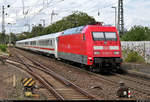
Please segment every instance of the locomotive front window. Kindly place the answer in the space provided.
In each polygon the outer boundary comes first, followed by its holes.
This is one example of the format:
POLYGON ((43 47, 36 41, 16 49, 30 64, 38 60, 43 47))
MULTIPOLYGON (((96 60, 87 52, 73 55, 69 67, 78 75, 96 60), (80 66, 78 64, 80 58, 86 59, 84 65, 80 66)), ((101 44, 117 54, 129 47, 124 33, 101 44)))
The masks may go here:
POLYGON ((115 32, 94 32, 92 33, 93 37, 93 40, 96 41, 100 41, 104 40, 109 41, 117 41, 117 37, 115 32))
POLYGON ((96 41, 105 40, 104 35, 104 33, 102 32, 93 32, 93 40, 96 41))
POLYGON ((114 32, 105 32, 105 36, 106 40, 111 40, 116 41, 117 39, 116 33, 114 32))

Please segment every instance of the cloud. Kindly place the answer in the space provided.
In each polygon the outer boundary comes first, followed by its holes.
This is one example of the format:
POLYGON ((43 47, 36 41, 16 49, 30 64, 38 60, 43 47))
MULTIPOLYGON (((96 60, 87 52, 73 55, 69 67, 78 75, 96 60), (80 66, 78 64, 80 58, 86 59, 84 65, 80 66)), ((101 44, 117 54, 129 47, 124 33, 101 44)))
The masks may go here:
MULTIPOLYGON (((66 16, 70 15, 73 11, 80 11, 88 13, 88 15, 92 16, 93 17, 98 21, 102 21, 106 24, 110 24, 114 25, 115 14, 114 9, 110 8, 113 6, 118 6, 118 0, 71 0, 44 0, 44 3, 43 0, 23 0, 24 2, 24 12, 28 13, 27 14, 25 19, 23 13, 23 7, 22 0, 5 0, 5 2, 2 1, 0 1, 0 5, 6 5, 10 4, 12 6, 8 9, 5 9, 7 13, 8 11, 9 16, 5 18, 7 19, 4 21, 9 22, 16 21, 16 25, 11 29, 15 29, 15 31, 16 33, 29 30, 28 29, 28 27, 23 25, 28 24, 32 25, 33 24, 37 25, 41 23, 40 19, 45 19, 46 21, 46 26, 50 25, 51 23, 51 18, 50 16, 53 9, 54 11, 54 12, 58 14, 53 17, 53 22, 57 22, 56 21, 61 19, 66 16), (97 15, 98 11, 100 12, 100 16, 97 15), (44 8, 44 9, 41 8, 45 7, 44 8), (17 26, 16 28, 14 27, 17 26)), ((125 27, 128 29, 132 27, 130 26, 137 25, 150 26, 149 24, 150 20, 149 18, 150 16, 150 12, 149 14, 150 8, 150 1, 148 0, 124 0, 124 19, 125 27)), ((9 30, 8 29, 6 25, 6 30, 8 34, 9 30)), ((1 24, 0 25, 1 28, 1 24)))

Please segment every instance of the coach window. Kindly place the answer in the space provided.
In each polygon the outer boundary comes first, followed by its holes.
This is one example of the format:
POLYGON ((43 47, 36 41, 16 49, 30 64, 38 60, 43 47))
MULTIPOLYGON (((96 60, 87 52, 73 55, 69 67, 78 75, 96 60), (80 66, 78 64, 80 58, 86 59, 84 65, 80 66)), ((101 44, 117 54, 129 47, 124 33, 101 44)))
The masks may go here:
POLYGON ((49 42, 47 42, 47 46, 51 45, 50 44, 50 40, 46 40, 49 42))
POLYGON ((42 44, 44 47, 45 43, 44 45, 44 40, 42 40, 42 44))
POLYGON ((36 46, 36 42, 35 40, 35 44, 36 46))
POLYGON ((54 39, 52 39, 52 47, 53 45, 54 39))
POLYGON ((50 44, 50 40, 49 38, 48 47, 50 44))
POLYGON ((31 45, 36 45, 36 41, 31 41, 31 45))
POLYGON ((30 42, 25 42, 25 45, 28 45, 29 43, 30 42))
POLYGON ((50 45, 49 44, 49 40, 46 40, 46 46, 50 45))
POLYGON ((42 39, 42 46, 44 46, 44 41, 42 39))
POLYGON ((53 46, 53 39, 51 39, 51 46, 53 46))
POLYGON ((49 45, 52 46, 52 39, 50 39, 49 45))
POLYGON ((43 46, 45 46, 45 42, 46 41, 42 40, 43 46))
POLYGON ((55 46, 55 39, 53 39, 53 46, 55 46))
POLYGON ((42 41, 40 39, 39 43, 40 47, 42 45, 42 41))
POLYGON ((40 45, 42 46, 42 41, 40 41, 40 45))
POLYGON ((33 41, 33 45, 36 45, 36 41, 33 41))
POLYGON ((42 46, 44 46, 44 40, 42 40, 42 46))

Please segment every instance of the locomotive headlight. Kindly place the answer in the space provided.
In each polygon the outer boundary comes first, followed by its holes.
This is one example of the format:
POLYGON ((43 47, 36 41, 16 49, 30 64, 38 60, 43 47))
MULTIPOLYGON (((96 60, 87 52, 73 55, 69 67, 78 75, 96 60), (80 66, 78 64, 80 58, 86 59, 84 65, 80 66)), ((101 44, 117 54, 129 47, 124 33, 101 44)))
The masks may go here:
POLYGON ((112 50, 119 50, 119 46, 109 46, 109 49, 112 50))
POLYGON ((101 53, 97 51, 93 53, 96 54, 94 55, 99 54, 101 53))
POLYGON ((89 57, 87 58, 91 60, 92 58, 93 57, 89 57))
POLYGON ((114 51, 114 54, 117 55, 121 52, 118 51, 114 51))

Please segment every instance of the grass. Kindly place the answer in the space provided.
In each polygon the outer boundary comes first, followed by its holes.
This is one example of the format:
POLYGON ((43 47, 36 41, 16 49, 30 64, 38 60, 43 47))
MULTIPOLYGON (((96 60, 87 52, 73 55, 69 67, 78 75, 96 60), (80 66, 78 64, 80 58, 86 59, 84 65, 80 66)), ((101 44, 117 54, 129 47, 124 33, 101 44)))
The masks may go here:
POLYGON ((7 46, 5 45, 0 45, 0 49, 2 52, 6 52, 7 50, 7 46))
POLYGON ((134 62, 141 63, 145 63, 145 61, 143 57, 138 54, 138 52, 129 50, 124 50, 123 53, 124 61, 127 62, 134 62))

